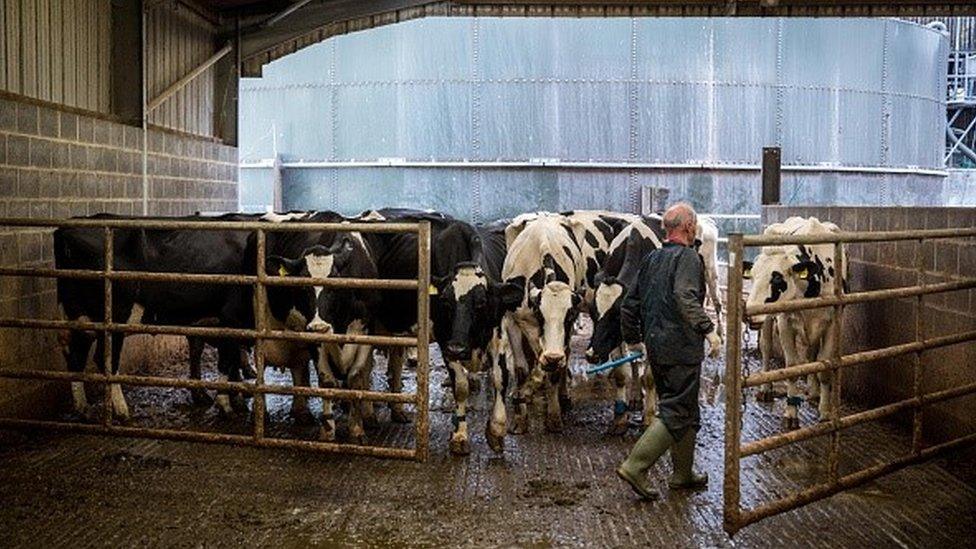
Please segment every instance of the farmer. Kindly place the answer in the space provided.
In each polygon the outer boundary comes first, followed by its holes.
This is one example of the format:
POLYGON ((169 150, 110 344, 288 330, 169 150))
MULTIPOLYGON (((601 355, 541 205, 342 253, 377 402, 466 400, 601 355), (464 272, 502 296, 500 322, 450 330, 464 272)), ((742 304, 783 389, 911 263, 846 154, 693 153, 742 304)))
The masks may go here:
POLYGON ((670 448, 674 471, 668 485, 673 489, 699 489, 707 487, 707 474, 696 474, 693 470, 696 434, 700 427, 699 393, 701 366, 704 356, 704 339, 708 339, 711 357, 717 357, 722 343, 702 305, 705 293, 705 280, 702 259, 694 248, 697 222, 695 210, 688 203, 676 203, 662 217, 667 240, 662 248, 651 252, 643 261, 636 283, 627 293, 621 309, 622 335, 631 351, 644 352, 652 371, 658 396, 658 414, 617 470, 618 476, 627 482, 642 499, 652 500, 659 496, 647 480, 647 472, 666 451, 670 448))

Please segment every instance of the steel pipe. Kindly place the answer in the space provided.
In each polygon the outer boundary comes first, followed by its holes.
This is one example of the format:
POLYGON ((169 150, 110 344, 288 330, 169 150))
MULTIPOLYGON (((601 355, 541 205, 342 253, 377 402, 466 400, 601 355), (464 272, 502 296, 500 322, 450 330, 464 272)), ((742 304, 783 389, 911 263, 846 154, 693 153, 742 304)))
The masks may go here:
POLYGON ((916 453, 911 454, 839 478, 836 482, 820 484, 754 509, 742 512, 734 526, 733 533, 746 526, 768 517, 788 511, 860 485, 913 464, 924 461, 945 451, 976 442, 976 434, 972 434, 926 448, 916 453))
POLYGON ((95 373, 72 372, 49 370, 24 370, 0 369, 0 378, 28 380, 41 380, 65 382, 82 382, 103 385, 111 383, 149 387, 188 389, 203 389, 231 393, 243 393, 255 395, 276 394, 298 396, 317 397, 329 399, 385 402, 414 403, 415 398, 413 393, 391 393, 378 391, 265 384, 260 385, 243 382, 218 381, 119 374, 111 376, 95 373))
POLYGON ((976 288, 976 278, 969 278, 964 280, 918 286, 875 290, 817 298, 796 300, 779 303, 767 303, 745 307, 745 313, 747 317, 758 315, 782 313, 844 305, 904 298, 976 288))
POLYGON ((777 246, 782 245, 850 243, 899 241, 907 240, 957 238, 971 237, 976 236, 976 228, 958 228, 954 229, 942 229, 868 232, 842 232, 825 234, 793 235, 766 234, 760 235, 744 235, 743 240, 744 247, 777 246))
POLYGON ((340 453, 385 458, 416 459, 416 451, 412 449, 366 446, 326 442, 290 439, 266 438, 255 440, 252 436, 244 435, 136 427, 61 422, 7 418, 0 418, 0 428, 31 431, 47 429, 57 431, 101 435, 183 441, 269 448, 280 448, 327 453, 340 453))
POLYGON ((881 419, 909 409, 918 410, 923 407, 933 404, 976 393, 976 382, 965 385, 906 399, 876 408, 841 417, 835 422, 823 422, 815 425, 757 440, 742 445, 740 450, 742 457, 746 457, 759 454, 778 448, 836 432, 864 423, 881 419))
POLYGON ((217 230, 283 232, 309 232, 318 231, 384 233, 416 233, 416 224, 392 222, 360 222, 338 223, 310 222, 299 220, 283 223, 276 223, 264 221, 241 221, 158 219, 99 219, 79 218, 57 219, 0 218, 0 227, 25 227, 52 228, 56 227, 100 229, 104 228, 123 229, 168 230, 217 230))
MULTIPOLYGON (((875 361, 932 349, 976 340, 976 330, 928 339, 923 342, 914 342, 850 354, 842 356, 837 367, 844 368, 875 361)), ((744 382, 744 387, 752 387, 774 382, 827 371, 835 367, 831 360, 824 360, 801 364, 777 370, 753 374, 747 377, 744 382)))

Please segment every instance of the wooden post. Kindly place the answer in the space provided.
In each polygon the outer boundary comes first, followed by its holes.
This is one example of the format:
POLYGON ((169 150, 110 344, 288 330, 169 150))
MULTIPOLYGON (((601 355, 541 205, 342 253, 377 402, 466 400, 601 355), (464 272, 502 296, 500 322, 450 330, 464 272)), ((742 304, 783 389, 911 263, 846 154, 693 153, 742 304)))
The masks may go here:
POLYGON ((764 147, 762 158, 762 205, 780 205, 781 185, 781 149, 778 147, 764 147))

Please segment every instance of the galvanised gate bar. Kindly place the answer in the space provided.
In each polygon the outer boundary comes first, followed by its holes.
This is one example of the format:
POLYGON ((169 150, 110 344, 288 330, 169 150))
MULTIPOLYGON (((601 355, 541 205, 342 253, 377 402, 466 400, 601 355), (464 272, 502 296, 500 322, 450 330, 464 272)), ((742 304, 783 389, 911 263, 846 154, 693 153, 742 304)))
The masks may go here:
POLYGON ((924 351, 976 341, 976 331, 966 331, 946 336, 927 337, 922 312, 925 295, 976 288, 976 278, 965 278, 942 283, 927 284, 922 246, 934 240, 976 237, 976 229, 959 229, 871 232, 844 232, 826 235, 752 235, 732 234, 729 239, 729 296, 742 296, 744 248, 777 245, 834 244, 834 265, 842 265, 844 243, 872 243, 902 241, 915 241, 914 261, 917 266, 916 285, 746 307, 741 299, 729 299, 727 324, 726 409, 724 476, 724 528, 730 535, 757 521, 819 500, 976 440, 976 432, 924 448, 922 438, 922 407, 976 393, 976 383, 970 383, 935 392, 921 393, 921 381, 925 373, 924 351), (754 315, 784 313, 832 307, 837 315, 831 332, 835 353, 828 359, 790 366, 777 370, 746 375, 742 366, 741 326, 744 318, 754 315), (745 389, 777 381, 829 371, 832 390, 829 404, 832 420, 742 444, 741 436, 745 389), (743 458, 825 435, 830 435, 827 481, 763 504, 753 509, 742 509, 740 497, 740 463, 743 458), (915 297, 915 323, 913 342, 844 355, 842 351, 843 312, 846 305, 915 297), (844 368, 903 355, 913 355, 913 379, 911 397, 890 404, 844 416, 840 415, 841 376, 844 368), (839 473, 841 431, 856 425, 888 417, 906 410, 913 412, 911 449, 905 455, 843 476, 839 473))
MULTIPOLYGON (((0 428, 23 429, 46 429, 108 435, 347 453, 379 457, 427 460, 429 441, 428 395, 429 339, 430 223, 290 223, 117 219, 78 219, 56 220, 0 219, 0 226, 46 228, 64 227, 102 229, 104 236, 104 270, 62 270, 46 268, 0 268, 0 276, 38 277, 104 280, 104 319, 100 322, 11 318, 0 318, 0 327, 86 330, 103 332, 104 373, 77 373, 60 371, 0 369, 0 377, 8 378, 194 389, 205 389, 254 395, 253 404, 253 435, 241 435, 112 425, 109 411, 101 425, 11 418, 0 418, 0 428), (267 232, 306 232, 310 231, 397 233, 415 232, 418 236, 418 279, 412 280, 268 277, 265 270, 267 232), (417 348, 417 389, 415 393, 388 393, 375 391, 271 385, 264 383, 263 343, 268 340, 283 340, 310 343, 365 344, 388 346, 413 346, 417 348), (370 288, 381 290, 415 290, 417 294, 418 328, 416 337, 305 333, 269 329, 266 288, 270 286, 320 286, 339 289, 370 288), (265 401, 266 394, 297 395, 335 399, 412 403, 416 409, 414 448, 395 448, 266 437, 264 433, 265 401), (113 322, 112 313, 112 287, 114 281, 138 281, 254 285, 255 328, 251 329, 130 324, 113 322), (113 232, 117 229, 255 231, 257 275, 197 274, 166 272, 114 271, 113 232), (253 340, 255 344, 255 363, 257 375, 255 383, 211 381, 112 374, 112 338, 114 333, 131 334, 172 335, 253 340)), ((105 390, 106 409, 110 410, 110 392, 105 390)))

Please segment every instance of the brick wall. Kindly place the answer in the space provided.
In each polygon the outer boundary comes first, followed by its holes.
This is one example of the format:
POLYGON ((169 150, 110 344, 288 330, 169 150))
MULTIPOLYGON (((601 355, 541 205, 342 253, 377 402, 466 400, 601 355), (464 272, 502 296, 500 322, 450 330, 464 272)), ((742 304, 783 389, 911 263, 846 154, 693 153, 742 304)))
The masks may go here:
MULTIPOLYGON (((4 96, 0 98, 0 217, 59 218, 105 212, 130 215, 143 214, 142 128, 4 96)), ((148 141, 149 215, 184 215, 199 211, 237 211, 236 148, 200 138, 151 128, 148 141)), ((53 280, 0 277, 0 315, 33 318, 57 318, 53 280)), ((0 367, 63 367, 63 363, 52 332, 0 329, 0 367)), ((54 262, 50 230, 12 230, 0 226, 0 265, 49 266, 54 262)), ((54 397, 51 385, 0 380, 0 414, 27 414, 51 408, 41 405, 54 397)))
MULTIPOLYGON (((976 276, 976 238, 956 238, 927 243, 917 250, 916 242, 857 244, 848 245, 846 249, 850 265, 851 291, 859 291, 916 285, 917 274, 916 252, 921 254, 927 283, 935 283, 976 276)), ((882 231, 976 227, 976 208, 793 207, 765 207, 763 214, 764 225, 795 215, 833 221, 846 231, 882 231)), ((916 300, 912 299, 848 306, 844 319, 845 347, 847 353, 905 343, 914 340, 916 300)), ((844 372, 844 399, 869 405, 877 405, 910 397, 913 383, 913 356, 859 366, 844 372)), ((976 289, 925 296, 922 320, 927 337, 948 335, 976 329, 976 289)), ((922 390, 928 392, 976 382, 976 342, 924 352, 924 371, 922 390)), ((976 397, 970 396, 929 407, 923 417, 926 436, 932 441, 976 431, 976 397)))

